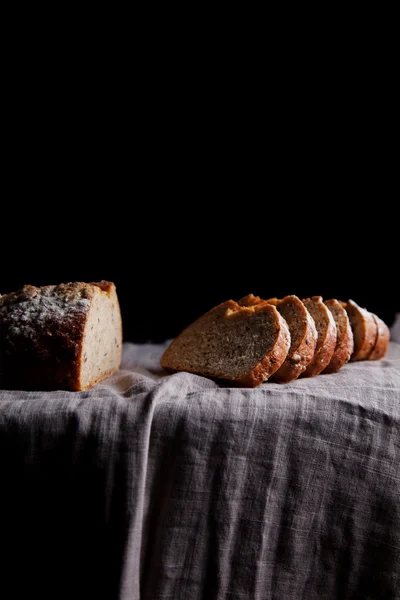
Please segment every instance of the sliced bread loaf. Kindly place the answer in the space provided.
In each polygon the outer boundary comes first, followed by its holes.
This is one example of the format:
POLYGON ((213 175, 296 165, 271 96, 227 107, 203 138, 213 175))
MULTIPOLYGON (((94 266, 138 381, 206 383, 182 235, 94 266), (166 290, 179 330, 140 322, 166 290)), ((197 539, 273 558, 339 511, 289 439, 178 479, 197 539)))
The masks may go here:
POLYGON ((386 324, 378 317, 375 314, 371 313, 375 321, 377 327, 377 331, 376 340, 373 348, 369 356, 368 355, 368 360, 379 360, 383 358, 387 352, 389 346, 390 336, 390 331, 386 324))
MULTIPOLYGON (((271 378, 271 381, 282 383, 286 383, 299 377, 306 369, 313 359, 318 336, 315 324, 313 319, 303 303, 297 296, 291 295, 277 302, 277 309, 286 322, 289 328, 291 339, 291 345, 285 361, 282 365, 271 378)), ((270 299, 275 303, 276 299, 270 299)))
POLYGON ((349 319, 346 311, 342 304, 337 299, 332 299, 325 301, 325 303, 332 315, 336 325, 337 332, 337 336, 335 348, 333 354, 329 363, 324 370, 324 373, 334 373, 336 372, 349 361, 354 349, 354 343, 353 334, 349 319))
POLYGON ((343 303, 350 320, 354 338, 354 351, 350 360, 355 361, 364 360, 368 358, 375 344, 377 336, 377 324, 371 313, 370 313, 365 309, 360 307, 356 302, 350 300, 346 303, 343 303))
POLYGON ((303 300, 304 304, 314 320, 317 329, 318 337, 315 352, 313 358, 302 375, 305 377, 309 377, 317 375, 323 371, 330 362, 335 350, 337 335, 336 325, 332 315, 328 308, 323 302, 321 296, 312 296, 314 297, 303 300))
POLYGON ((290 345, 290 335, 287 325, 274 307, 264 302, 247 307, 241 306, 236 302, 229 300, 213 309, 198 319, 181 333, 164 352, 160 362, 163 368, 173 371, 185 371, 209 377, 227 380, 237 385, 248 387, 255 387, 270 377, 281 365, 285 359, 290 345))

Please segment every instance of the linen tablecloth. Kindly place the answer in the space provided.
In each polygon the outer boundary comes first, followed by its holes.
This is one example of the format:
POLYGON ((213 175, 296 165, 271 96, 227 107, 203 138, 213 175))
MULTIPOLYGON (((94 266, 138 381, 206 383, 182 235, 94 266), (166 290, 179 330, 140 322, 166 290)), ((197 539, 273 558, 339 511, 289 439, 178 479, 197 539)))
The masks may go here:
POLYGON ((337 374, 299 380, 285 385, 267 383, 255 389, 235 389, 186 373, 167 375, 157 365, 164 346, 125 344, 122 371, 87 393, 0 391, 0 541, 3 557, 0 564, 0 598, 44 598, 148 600, 164 599, 345 600, 400 599, 400 344, 392 343, 387 357, 383 361, 348 364, 337 374))

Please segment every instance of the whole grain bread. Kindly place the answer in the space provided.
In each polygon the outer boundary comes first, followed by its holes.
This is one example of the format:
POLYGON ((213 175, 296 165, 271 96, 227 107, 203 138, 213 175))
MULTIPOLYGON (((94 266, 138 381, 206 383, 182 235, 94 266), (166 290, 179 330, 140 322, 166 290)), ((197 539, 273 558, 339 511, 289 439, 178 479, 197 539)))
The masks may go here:
POLYGON ((331 313, 335 322, 337 331, 337 336, 335 348, 331 359, 329 363, 326 367, 323 372, 327 374, 336 372, 349 361, 354 349, 354 343, 353 334, 349 319, 346 311, 342 304, 337 299, 331 299, 324 302, 331 313))
POLYGON ((387 352, 389 346, 390 338, 390 331, 386 324, 377 316, 377 315, 370 313, 375 321, 377 327, 377 331, 375 343, 373 348, 369 356, 368 355, 368 360, 379 360, 383 358, 387 352))
POLYGON ((247 307, 241 306, 236 302, 230 300, 217 306, 198 319, 177 336, 163 354, 160 363, 163 368, 172 371, 185 371, 208 377, 226 380, 236 385, 247 387, 254 387, 266 380, 279 368, 285 359, 290 345, 290 335, 287 325, 275 308, 264 301, 247 307))
POLYGON ((368 358, 375 344, 377 337, 377 324, 371 313, 361 307, 355 302, 352 300, 347 301, 349 302, 343 304, 349 317, 353 333, 354 341, 354 351, 349 361, 355 361, 364 360, 368 358))
POLYGON ((86 283, 78 282, 41 287, 27 285, 17 292, 0 297, 0 384, 4 387, 19 389, 59 389, 80 391, 91 387, 118 369, 120 365, 122 348, 122 328, 120 310, 115 285, 105 280, 98 283, 86 283))
POLYGON ((315 352, 313 357, 306 369, 301 375, 305 377, 309 377, 317 375, 323 371, 330 362, 336 347, 337 333, 337 328, 333 316, 327 307, 323 302, 321 296, 314 296, 303 300, 304 304, 314 320, 317 329, 318 337, 315 352))
MULTIPOLYGON (((277 310, 286 321, 291 335, 291 345, 285 361, 280 368, 271 376, 271 381, 282 383, 286 383, 298 378, 306 369, 311 362, 314 355, 318 336, 315 324, 313 319, 303 303, 296 295, 290 295, 277 302, 277 310)), ((270 299, 275 303, 275 299, 270 299)))

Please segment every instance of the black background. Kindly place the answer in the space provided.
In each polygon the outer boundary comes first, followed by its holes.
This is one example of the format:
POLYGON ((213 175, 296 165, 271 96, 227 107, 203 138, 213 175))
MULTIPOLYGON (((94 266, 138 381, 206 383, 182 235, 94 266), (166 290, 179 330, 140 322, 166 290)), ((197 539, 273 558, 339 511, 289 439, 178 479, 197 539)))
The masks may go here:
POLYGON ((352 214, 344 202, 336 198, 326 201, 321 198, 312 203, 302 198, 273 200, 273 194, 265 191, 257 198, 250 196, 219 201, 219 207, 205 198, 178 203, 142 198, 135 192, 123 203, 114 196, 101 202, 54 200, 54 213, 49 217, 49 208, 37 200, 19 216, 16 208, 3 253, 1 285, 2 293, 15 289, 26 283, 41 285, 77 280, 92 281, 107 279, 116 282, 123 316, 125 339, 135 341, 159 341, 172 337, 199 315, 218 303, 229 298, 237 299, 250 292, 266 297, 295 293, 301 297, 320 294, 326 298, 353 299, 391 323, 400 306, 397 284, 398 264, 397 240, 389 208, 358 206, 352 214))
POLYGON ((79 82, 79 87, 56 87, 52 97, 40 93, 26 102, 20 94, 9 98, 12 107, 5 136, 4 180, 0 216, 1 244, 0 293, 9 292, 25 284, 42 285, 78 280, 91 281, 106 279, 116 282, 122 310, 126 341, 158 341, 172 337, 203 312, 229 298, 237 299, 250 292, 266 297, 296 294, 301 297, 316 295, 346 299, 351 298, 391 323, 400 306, 397 289, 399 260, 398 183, 393 114, 395 110, 389 79, 368 95, 349 78, 339 87, 330 89, 328 80, 299 79, 299 73, 283 87, 270 84, 268 100, 250 79, 239 91, 231 82, 214 81, 203 88, 185 87, 181 78, 156 78, 147 87, 134 82, 135 104, 124 79, 115 80, 107 91, 98 81, 79 82))

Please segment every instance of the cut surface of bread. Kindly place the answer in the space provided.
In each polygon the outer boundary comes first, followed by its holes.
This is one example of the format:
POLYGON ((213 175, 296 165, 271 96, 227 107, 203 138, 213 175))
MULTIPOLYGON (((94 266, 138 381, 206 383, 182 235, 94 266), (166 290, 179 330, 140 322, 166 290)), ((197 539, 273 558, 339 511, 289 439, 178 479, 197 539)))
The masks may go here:
POLYGON ((227 380, 241 386, 254 387, 266 380, 278 369, 285 359, 290 345, 290 335, 286 324, 274 307, 262 302, 250 307, 241 306, 236 302, 229 300, 214 308, 198 319, 177 336, 163 354, 160 363, 163 368, 174 371, 185 371, 208 377, 227 380))
POLYGON ((122 349, 122 324, 120 310, 115 285, 106 281, 101 284, 93 284, 94 290, 84 330, 81 357, 81 364, 79 382, 79 389, 87 389, 106 378, 120 368, 122 349))
POLYGON ((304 304, 314 320, 317 329, 318 337, 314 355, 311 361, 302 375, 309 377, 317 375, 322 372, 331 361, 336 346, 337 334, 335 321, 331 313, 327 307, 323 302, 321 296, 312 296, 314 297, 303 300, 304 304))
POLYGON ((97 283, 86 283, 78 282, 41 287, 27 286, 16 292, 0 297, 0 385, 17 389, 61 389, 77 391, 88 389, 117 370, 120 366, 122 347, 122 328, 120 310, 114 283, 103 281, 97 283))
MULTIPOLYGON (((281 367, 271 376, 271 381, 282 383, 286 383, 298 378, 306 369, 313 359, 318 336, 315 324, 313 319, 303 303, 296 295, 290 295, 277 302, 277 309, 287 323, 291 338, 291 343, 289 351, 285 360, 281 367)), ((272 299, 274 303, 276 299, 272 299)))
POLYGON ((332 315, 336 324, 337 336, 335 348, 331 360, 323 372, 328 374, 336 372, 349 361, 354 349, 354 345, 353 334, 349 319, 346 311, 342 304, 337 299, 331 299, 324 302, 324 303, 328 308, 332 315))
POLYGON ((365 309, 360 307, 357 303, 350 299, 347 303, 344 303, 345 308, 349 317, 353 333, 354 341, 354 351, 349 361, 355 361, 364 360, 368 358, 375 344, 377 336, 377 324, 371 313, 370 313, 365 309))
POLYGON ((390 338, 390 331, 389 329, 382 319, 380 319, 376 314, 370 313, 375 321, 377 327, 377 331, 376 340, 373 348, 369 356, 368 355, 368 360, 379 360, 383 358, 387 352, 389 346, 390 338))

